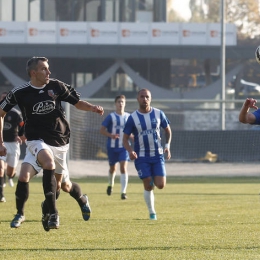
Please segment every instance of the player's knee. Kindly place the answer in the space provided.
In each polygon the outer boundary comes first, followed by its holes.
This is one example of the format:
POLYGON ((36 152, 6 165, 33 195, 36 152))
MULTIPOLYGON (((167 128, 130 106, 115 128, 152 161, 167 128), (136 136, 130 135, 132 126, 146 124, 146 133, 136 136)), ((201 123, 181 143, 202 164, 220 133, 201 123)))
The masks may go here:
POLYGON ((65 192, 69 193, 71 189, 71 182, 66 182, 61 184, 61 189, 65 192))
POLYGON ((29 172, 25 172, 21 171, 19 175, 18 181, 19 180, 21 182, 29 182, 30 180, 30 173, 29 172))
POLYGON ((43 169, 50 170, 56 169, 55 168, 55 162, 52 160, 46 160, 45 162, 41 164, 43 169))
POLYGON ((152 191, 154 187, 155 186, 153 186, 149 184, 148 184, 144 186, 144 189, 147 191, 152 191))
POLYGON ((59 191, 61 188, 61 183, 59 182, 57 182, 57 189, 55 190, 59 191))
POLYGON ((163 189, 165 187, 164 183, 161 183, 155 186, 159 189, 163 189))

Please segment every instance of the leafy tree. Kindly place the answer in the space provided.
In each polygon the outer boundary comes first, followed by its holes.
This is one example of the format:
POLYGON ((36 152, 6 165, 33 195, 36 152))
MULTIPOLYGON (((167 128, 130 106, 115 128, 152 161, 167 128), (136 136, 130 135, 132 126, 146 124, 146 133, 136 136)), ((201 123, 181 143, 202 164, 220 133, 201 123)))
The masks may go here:
MULTIPOLYGON (((260 34, 258 27, 260 22, 259 9, 259 0, 225 0, 224 3, 225 4, 226 20, 227 23, 234 23, 237 27, 238 38, 242 39, 249 38, 259 38, 260 34)), ((220 7, 221 1, 203 0, 203 6, 199 4, 197 0, 190 0, 190 7, 192 15, 190 22, 206 22, 219 23, 221 18, 220 15, 220 7)))

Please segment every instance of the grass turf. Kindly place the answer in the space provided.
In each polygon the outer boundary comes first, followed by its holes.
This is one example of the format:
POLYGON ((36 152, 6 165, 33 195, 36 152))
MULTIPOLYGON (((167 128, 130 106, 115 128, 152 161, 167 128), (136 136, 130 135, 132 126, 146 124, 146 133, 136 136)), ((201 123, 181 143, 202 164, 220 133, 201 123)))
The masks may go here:
POLYGON ((40 206, 43 196, 41 178, 34 178, 30 184, 30 196, 25 209, 26 220, 19 229, 10 229, 10 222, 15 212, 15 188, 5 187, 5 194, 8 203, 0 203, 0 259, 99 259, 106 260, 155 259, 202 260, 214 259, 218 260, 231 259, 260 259, 260 222, 259 215, 260 207, 258 195, 260 186, 258 178, 250 178, 180 177, 169 177, 167 185, 163 190, 155 189, 155 203, 158 217, 158 221, 150 221, 143 197, 143 188, 139 179, 133 177, 129 178, 128 195, 128 200, 124 201, 120 200, 120 189, 119 178, 117 177, 113 193, 110 197, 106 195, 107 178, 91 178, 75 180, 89 196, 93 213, 89 221, 84 222, 81 216, 80 208, 70 195, 62 192, 57 204, 59 209, 60 219, 60 229, 47 232, 43 230, 41 223, 41 210, 40 206))

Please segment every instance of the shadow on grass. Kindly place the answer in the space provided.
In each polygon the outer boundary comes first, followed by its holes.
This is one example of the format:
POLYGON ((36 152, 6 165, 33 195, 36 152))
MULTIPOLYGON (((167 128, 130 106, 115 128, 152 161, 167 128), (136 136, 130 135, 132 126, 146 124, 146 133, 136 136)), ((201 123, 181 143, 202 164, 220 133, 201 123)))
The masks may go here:
MULTIPOLYGON (((238 176, 220 176, 222 177, 214 176, 167 176, 167 183, 181 184, 194 183, 245 183, 259 183, 260 185, 260 174, 259 177, 251 176, 242 176, 244 177, 238 176)), ((101 176, 88 176, 90 177, 76 178, 71 178, 71 180, 76 182, 79 183, 107 183, 107 177, 101 176)), ((129 183, 142 183, 138 176, 129 176, 129 183)), ((42 178, 34 178, 29 181, 31 182, 40 183, 42 182, 42 178)))
POLYGON ((19 249, 19 248, 14 249, 12 248, 0 249, 0 252, 10 251, 14 252, 15 251, 23 251, 27 252, 40 251, 44 251, 42 252, 49 251, 55 252, 62 251, 134 251, 145 251, 150 250, 154 251, 173 250, 187 250, 191 251, 198 250, 209 250, 207 251, 216 250, 246 250, 259 249, 260 245, 252 246, 226 246, 214 245, 210 246, 202 245, 194 246, 188 245, 190 246, 163 246, 159 247, 154 246, 148 247, 134 247, 112 248, 65 248, 67 249, 61 248, 44 248, 46 249, 41 248, 35 249, 37 248, 23 248, 19 249))

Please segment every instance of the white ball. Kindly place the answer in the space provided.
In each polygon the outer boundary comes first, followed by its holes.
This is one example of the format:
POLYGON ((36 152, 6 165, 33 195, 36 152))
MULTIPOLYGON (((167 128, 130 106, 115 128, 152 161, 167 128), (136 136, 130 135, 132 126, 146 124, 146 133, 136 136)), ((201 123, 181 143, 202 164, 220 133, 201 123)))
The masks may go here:
POLYGON ((255 57, 257 62, 260 64, 260 46, 258 46, 255 52, 255 57))

